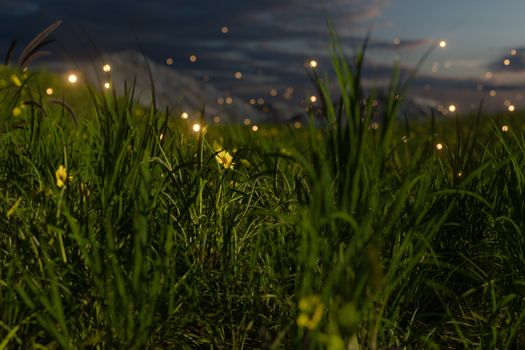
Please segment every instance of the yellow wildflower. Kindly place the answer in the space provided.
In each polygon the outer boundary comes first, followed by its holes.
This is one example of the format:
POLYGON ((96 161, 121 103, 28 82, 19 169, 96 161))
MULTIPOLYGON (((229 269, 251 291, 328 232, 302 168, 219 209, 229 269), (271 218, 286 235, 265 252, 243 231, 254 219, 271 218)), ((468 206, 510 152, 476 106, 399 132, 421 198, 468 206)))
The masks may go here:
POLYGON ((299 309, 301 312, 296 321, 298 326, 312 330, 316 328, 322 317, 324 309, 324 306, 321 301, 318 295, 312 295, 312 296, 301 299, 299 303, 299 309))
POLYGON ((220 150, 222 151, 217 152, 215 157, 216 157, 217 162, 222 165, 225 169, 229 169, 234 167, 233 157, 225 150, 220 150))
POLYGON ((12 111, 12 115, 16 117, 21 115, 22 111, 20 107, 15 107, 12 111))
POLYGON ((68 182, 72 181, 73 177, 72 176, 68 176, 68 172, 66 168, 62 165, 60 165, 55 174, 57 187, 61 188, 65 186, 67 182, 68 182))
POLYGON ((19 78, 14 74, 12 74, 11 77, 12 82, 16 85, 14 86, 20 87, 22 84, 19 78))

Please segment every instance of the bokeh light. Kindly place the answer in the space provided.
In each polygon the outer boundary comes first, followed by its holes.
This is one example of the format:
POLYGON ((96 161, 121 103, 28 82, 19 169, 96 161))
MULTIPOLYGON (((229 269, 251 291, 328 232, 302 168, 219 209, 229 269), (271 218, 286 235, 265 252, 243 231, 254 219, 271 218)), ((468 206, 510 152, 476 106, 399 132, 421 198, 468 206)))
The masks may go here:
POLYGON ((67 77, 69 83, 74 84, 78 81, 78 79, 77 75, 72 73, 68 75, 68 79, 67 77))

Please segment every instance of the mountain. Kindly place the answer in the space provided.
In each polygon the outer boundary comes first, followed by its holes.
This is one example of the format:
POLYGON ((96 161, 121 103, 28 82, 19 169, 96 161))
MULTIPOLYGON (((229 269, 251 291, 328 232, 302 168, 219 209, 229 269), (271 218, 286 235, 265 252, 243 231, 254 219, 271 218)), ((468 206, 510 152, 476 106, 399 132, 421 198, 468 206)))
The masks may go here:
POLYGON ((148 64, 151 72, 157 107, 162 110, 167 107, 178 114, 185 112, 194 118, 198 118, 204 106, 206 118, 210 122, 215 116, 219 116, 222 123, 241 123, 248 117, 253 123, 259 123, 265 120, 263 113, 236 96, 227 96, 209 83, 199 81, 187 75, 183 74, 168 66, 160 64, 146 58, 140 53, 133 51, 126 51, 118 53, 103 54, 102 59, 96 62, 90 61, 83 61, 67 64, 56 62, 48 62, 42 65, 49 70, 61 73, 66 73, 72 71, 80 72, 89 84, 103 88, 104 84, 110 81, 118 94, 123 94, 125 82, 129 88, 135 80, 135 87, 137 99, 141 104, 148 105, 151 101, 151 83, 148 71, 148 64), (112 69, 108 72, 103 72, 103 64, 109 64, 112 69), (228 97, 231 98, 231 104, 227 104, 228 97), (225 102, 218 104, 219 99, 225 102))

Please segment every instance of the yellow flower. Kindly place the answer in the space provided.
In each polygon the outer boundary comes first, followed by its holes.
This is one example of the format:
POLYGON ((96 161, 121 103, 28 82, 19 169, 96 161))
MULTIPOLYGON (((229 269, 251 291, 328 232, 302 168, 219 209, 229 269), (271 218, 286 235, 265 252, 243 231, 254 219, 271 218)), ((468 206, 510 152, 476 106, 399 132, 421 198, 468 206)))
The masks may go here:
POLYGON ((216 157, 217 162, 222 165, 225 169, 229 169, 234 167, 233 157, 225 150, 220 150, 222 151, 217 152, 215 157, 216 157))
POLYGON ((60 165, 55 174, 57 187, 61 188, 65 186, 68 182, 72 181, 73 177, 68 175, 67 169, 62 165, 60 165))
POLYGON ((321 301, 318 295, 311 295, 313 296, 306 297, 300 300, 299 305, 299 309, 301 312, 296 321, 298 326, 312 330, 316 328, 322 317, 324 309, 324 306, 321 301))
POLYGON ((11 78, 12 82, 16 85, 14 86, 20 87, 22 84, 19 78, 14 74, 12 74, 10 78, 11 78))
POLYGON ((12 115, 16 117, 20 115, 21 115, 22 111, 20 107, 15 107, 12 111, 12 115))

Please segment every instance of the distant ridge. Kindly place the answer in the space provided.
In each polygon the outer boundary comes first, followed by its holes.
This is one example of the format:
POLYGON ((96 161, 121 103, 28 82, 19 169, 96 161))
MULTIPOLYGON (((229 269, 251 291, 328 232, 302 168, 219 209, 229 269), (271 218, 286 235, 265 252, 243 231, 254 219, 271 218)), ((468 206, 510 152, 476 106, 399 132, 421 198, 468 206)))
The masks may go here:
MULTIPOLYGON (((254 108, 249 104, 234 96, 230 96, 233 100, 232 104, 219 105, 217 101, 220 98, 226 99, 226 95, 211 84, 199 81, 172 68, 147 59, 153 79, 157 107, 161 109, 168 107, 176 113, 186 112, 193 118, 199 117, 204 106, 207 121, 211 121, 216 115, 220 116, 221 122, 228 123, 240 123, 247 118, 256 123, 264 122, 264 116, 261 111, 254 108)), ((86 61, 76 62, 76 65, 53 62, 42 65, 53 71, 62 73, 71 70, 80 70, 87 81, 91 84, 96 86, 103 85, 111 76, 111 81, 118 94, 123 93, 125 81, 129 87, 136 78, 135 86, 137 99, 141 104, 147 105, 151 103, 151 84, 145 59, 142 54, 134 51, 125 51, 119 53, 103 54, 103 59, 98 62, 86 61), (111 72, 105 73, 102 69, 102 65, 108 63, 111 67, 111 72)))

